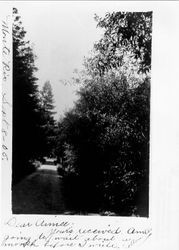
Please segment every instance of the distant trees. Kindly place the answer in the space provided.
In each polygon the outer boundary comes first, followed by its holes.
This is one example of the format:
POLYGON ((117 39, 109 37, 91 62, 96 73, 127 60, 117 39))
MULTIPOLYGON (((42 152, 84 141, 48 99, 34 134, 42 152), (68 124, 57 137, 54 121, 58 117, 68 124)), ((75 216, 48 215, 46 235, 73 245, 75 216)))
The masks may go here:
POLYGON ((151 39, 152 13, 129 13, 117 12, 111 14, 109 13, 103 18, 96 17, 99 27, 104 28, 104 34, 100 41, 95 44, 92 56, 85 59, 85 68, 80 77, 75 80, 81 83, 81 88, 79 92, 79 98, 74 108, 70 111, 66 113, 64 119, 59 122, 58 144, 57 153, 64 158, 67 174, 75 173, 82 189, 88 198, 83 200, 87 208, 93 203, 100 211, 112 211, 122 215, 126 215, 137 214, 147 216, 148 210, 149 147, 150 103, 150 80, 151 58, 151 39))
POLYGON ((57 112, 54 112, 54 107, 55 109, 53 95, 52 91, 52 87, 51 86, 50 81, 46 81, 44 84, 42 89, 40 93, 41 93, 41 106, 44 111, 46 118, 47 116, 50 120, 54 120, 53 115, 57 112))
POLYGON ((56 126, 54 118, 54 114, 57 113, 54 111, 55 105, 54 107, 54 102, 51 84, 50 85, 50 81, 46 81, 43 86, 41 91, 40 92, 40 109, 41 109, 43 125, 42 128, 44 132, 44 142, 43 146, 44 150, 44 154, 47 156, 50 156, 53 152, 54 145, 56 140, 55 139, 55 126, 56 126))

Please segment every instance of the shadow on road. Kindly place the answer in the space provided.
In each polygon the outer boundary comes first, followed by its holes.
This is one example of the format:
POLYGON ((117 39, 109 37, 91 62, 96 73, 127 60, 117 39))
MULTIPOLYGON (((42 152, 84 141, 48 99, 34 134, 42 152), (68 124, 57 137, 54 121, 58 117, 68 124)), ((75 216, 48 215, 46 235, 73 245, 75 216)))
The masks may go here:
POLYGON ((36 172, 30 175, 16 185, 12 189, 12 209, 13 213, 18 214, 62 214, 65 210, 64 197, 63 199, 62 191, 63 181, 59 177, 57 173, 57 167, 54 165, 42 165, 36 172))

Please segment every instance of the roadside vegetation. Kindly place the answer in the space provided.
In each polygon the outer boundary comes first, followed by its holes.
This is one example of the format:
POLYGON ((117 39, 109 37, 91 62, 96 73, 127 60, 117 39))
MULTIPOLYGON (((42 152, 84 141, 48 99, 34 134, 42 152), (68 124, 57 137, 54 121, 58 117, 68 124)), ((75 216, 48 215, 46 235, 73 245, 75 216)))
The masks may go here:
POLYGON ((149 183, 149 140, 150 118, 150 89, 152 16, 152 12, 142 13, 127 13, 117 12, 115 13, 107 13, 104 19, 96 16, 97 26, 103 29, 104 33, 103 36, 94 46, 91 57, 85 58, 83 71, 77 72, 77 76, 73 81, 81 86, 78 94, 79 98, 74 107, 66 113, 64 117, 58 124, 58 130, 56 154, 59 160, 64 163, 62 164, 69 193, 73 193, 71 197, 76 197, 80 208, 86 210, 99 211, 104 214, 107 211, 122 215, 134 215, 148 216, 149 183))

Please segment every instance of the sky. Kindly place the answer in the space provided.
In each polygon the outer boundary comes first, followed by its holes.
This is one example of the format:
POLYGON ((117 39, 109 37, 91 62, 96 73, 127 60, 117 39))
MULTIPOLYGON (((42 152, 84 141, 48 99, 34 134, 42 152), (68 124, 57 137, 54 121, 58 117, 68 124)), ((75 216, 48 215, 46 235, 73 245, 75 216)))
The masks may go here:
MULTIPOLYGON (((63 115, 69 108, 73 107, 74 102, 77 98, 76 91, 78 86, 72 85, 64 85, 61 80, 69 81, 73 76, 74 69, 82 69, 83 60, 93 48, 94 42, 99 40, 102 34, 102 30, 96 27, 97 24, 93 17, 95 13, 100 16, 104 16, 106 12, 123 10, 123 6, 124 4, 126 9, 126 4, 115 1, 78 1, 38 1, 20 1, 15 3, 13 6, 17 8, 22 19, 23 26, 27 32, 26 38, 30 40, 34 47, 34 53, 37 55, 36 64, 38 71, 36 75, 38 79, 39 88, 41 89, 45 81, 50 81, 53 91, 56 109, 56 119, 63 115)), ((134 4, 128 2, 128 6, 132 6, 132 9, 128 11, 135 10, 134 4)))
POLYGON ((49 2, 33 3, 35 2, 18 2, 15 6, 17 7, 24 27, 27 32, 26 39, 29 39, 32 44, 33 42, 34 52, 37 56, 36 63, 38 70, 36 74, 40 90, 45 81, 49 80, 52 86, 57 114, 56 115, 57 119, 64 114, 65 111, 72 107, 74 102, 77 98, 75 91, 77 90, 77 86, 73 85, 64 85, 61 80, 65 80, 69 81, 73 76, 74 69, 82 69, 83 60, 84 56, 87 56, 90 50, 92 50, 94 42, 99 40, 101 36, 101 30, 96 28, 96 23, 94 19, 94 13, 98 13, 98 9, 93 5, 90 7, 84 6, 79 3, 49 2))

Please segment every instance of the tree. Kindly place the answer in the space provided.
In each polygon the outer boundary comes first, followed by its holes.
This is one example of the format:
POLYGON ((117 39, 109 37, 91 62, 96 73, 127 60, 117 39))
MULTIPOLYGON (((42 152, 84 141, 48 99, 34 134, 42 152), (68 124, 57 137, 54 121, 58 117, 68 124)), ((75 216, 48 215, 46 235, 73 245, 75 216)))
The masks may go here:
POLYGON ((14 19, 12 32, 13 38, 13 183, 19 179, 25 174, 29 172, 30 167, 30 162, 37 158, 40 152, 41 122, 41 116, 40 112, 39 105, 37 78, 35 76, 35 72, 38 70, 35 66, 35 56, 29 41, 26 41, 25 36, 26 32, 22 25, 21 19, 16 8, 13 8, 13 17, 14 19))
POLYGON ((40 92, 40 98, 41 110, 43 118, 43 126, 45 142, 43 146, 44 150, 44 153, 49 156, 51 155, 54 150, 55 136, 56 124, 54 119, 54 115, 56 112, 54 111, 55 105, 54 107, 54 102, 52 88, 50 82, 51 81, 46 81, 43 86, 41 91, 40 92))
POLYGON ((53 116, 56 112, 54 110, 55 106, 53 105, 54 103, 54 99, 52 91, 52 87, 51 86, 50 81, 46 81, 43 86, 41 93, 41 106, 49 117, 53 118, 53 116))

